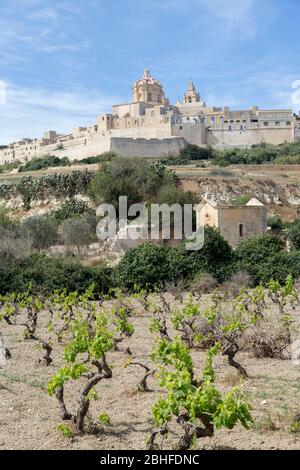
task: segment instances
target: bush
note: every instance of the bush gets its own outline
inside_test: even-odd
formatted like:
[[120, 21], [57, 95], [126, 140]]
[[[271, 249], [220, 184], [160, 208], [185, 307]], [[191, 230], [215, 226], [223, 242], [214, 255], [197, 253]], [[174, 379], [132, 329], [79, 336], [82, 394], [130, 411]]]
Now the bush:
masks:
[[5, 228], [0, 225], [0, 256], [4, 256], [8, 258], [16, 259], [27, 255], [31, 252], [30, 248], [25, 240], [18, 238], [18, 232], [10, 228]]
[[77, 215], [81, 215], [87, 212], [89, 212], [89, 208], [88, 204], [84, 201], [75, 199], [76, 198], [72, 198], [70, 199], [65, 201], [61, 206], [61, 207], [51, 214], [58, 223], [60, 223], [69, 218], [71, 218]]
[[95, 284], [95, 291], [97, 294], [104, 293], [106, 294], [112, 286], [111, 275], [111, 271], [107, 268], [100, 266], [93, 268], [83, 266], [79, 263], [62, 258], [50, 258], [44, 255], [35, 255], [15, 261], [0, 257], [0, 293], [3, 294], [7, 292], [21, 292], [27, 289], [30, 283], [34, 292], [52, 293], [55, 289], [71, 292], [78, 291], [82, 294], [91, 284]]
[[49, 197], [63, 198], [67, 197], [71, 198], [78, 194], [87, 194], [88, 187], [95, 174], [95, 173], [85, 170], [87, 171], [73, 171], [67, 174], [56, 174], [44, 176], [38, 178], [34, 178], [30, 176], [24, 176], [16, 182], [11, 184], [0, 184], [0, 199], [8, 200], [12, 197], [21, 196], [25, 210], [30, 210], [32, 200], [40, 199], [43, 200]]
[[136, 285], [143, 289], [152, 290], [163, 285], [168, 281], [170, 281], [172, 276], [169, 267], [169, 260], [168, 255], [170, 249], [160, 245], [154, 245], [149, 243], [145, 243], [126, 252], [125, 256], [122, 258], [115, 271], [115, 277], [116, 283], [119, 287], [133, 290]]
[[[232, 249], [227, 241], [223, 238], [218, 230], [212, 227], [205, 227], [204, 232], [204, 244], [203, 248], [197, 251], [186, 251], [184, 241], [179, 249], [181, 257], [183, 257], [183, 260], [178, 259], [178, 269], [184, 269], [186, 277], [192, 277], [201, 272], [205, 272], [210, 274], [216, 278], [218, 282], [223, 282], [231, 275], [234, 259], [234, 255]], [[176, 261], [173, 267], [175, 273], [176, 271]]]
[[21, 162], [17, 160], [9, 163], [6, 163], [2, 165], [0, 165], [0, 174], [6, 172], [11, 171], [18, 168], [21, 164]]
[[279, 215], [275, 215], [269, 218], [268, 219], [268, 226], [274, 231], [279, 231], [283, 230], [284, 226], [284, 222], [283, 221]]
[[30, 247], [34, 249], [40, 250], [48, 248], [56, 242], [57, 238], [57, 224], [50, 217], [42, 216], [34, 216], [26, 219], [22, 221], [19, 231], [21, 239], [23, 239], [28, 245]]
[[117, 158], [118, 156], [118, 154], [114, 152], [110, 151], [111, 152], [106, 152], [100, 155], [93, 157], [89, 157], [78, 160], [74, 160], [76, 161], [73, 163], [84, 164], [92, 164], [108, 162], [112, 160], [113, 158]]
[[218, 283], [214, 277], [210, 274], [206, 273], [198, 273], [194, 278], [191, 283], [191, 290], [193, 293], [202, 294], [208, 294], [212, 292], [217, 288], [218, 284]]
[[260, 358], [287, 359], [287, 349], [290, 344], [290, 336], [289, 329], [285, 327], [279, 319], [273, 316], [273, 319], [262, 320], [247, 334], [247, 343], [254, 353], [255, 357]]
[[300, 249], [300, 220], [298, 220], [296, 221], [288, 227], [287, 234], [288, 240], [289, 240], [291, 244], [293, 249], [298, 250]]
[[61, 224], [59, 228], [59, 232], [64, 243], [67, 247], [75, 246], [79, 253], [81, 247], [89, 244], [96, 240], [96, 217], [89, 214], [85, 214], [83, 215], [74, 217], [66, 220]]
[[273, 256], [261, 263], [256, 265], [257, 272], [253, 276], [257, 282], [261, 282], [265, 285], [272, 279], [276, 279], [282, 284], [286, 281], [287, 276], [291, 275], [295, 279], [300, 276], [300, 252], [294, 252], [290, 253], [284, 252], [274, 254]]
[[118, 211], [119, 203], [119, 196], [128, 196], [128, 205], [145, 201], [155, 199], [159, 190], [166, 185], [175, 185], [174, 175], [169, 171], [159, 162], [150, 165], [144, 161], [133, 159], [117, 158], [105, 164], [95, 177], [91, 183], [89, 192], [92, 198], [98, 203], [105, 203], [112, 204]]
[[234, 298], [238, 296], [242, 290], [253, 286], [254, 282], [252, 277], [249, 273], [240, 271], [233, 274], [228, 281], [225, 282], [221, 287], [222, 290], [227, 298]]
[[[276, 237], [271, 235], [263, 235], [259, 236], [255, 236], [241, 242], [236, 249], [235, 253], [237, 264], [236, 270], [245, 271], [250, 274], [254, 278], [256, 282], [260, 282], [259, 275], [260, 268], [263, 268], [274, 255], [283, 251], [284, 247], [284, 242]], [[273, 276], [270, 276], [269, 280]]]
[[233, 173], [227, 170], [217, 169], [215, 169], [210, 172], [210, 176], [218, 176], [229, 177], [234, 176]]
[[235, 148], [223, 150], [214, 150], [213, 155], [213, 163], [220, 166], [223, 166], [231, 164], [260, 164], [272, 162], [272, 163], [281, 164], [298, 163], [300, 154], [300, 142], [295, 142], [293, 143], [289, 143], [277, 145], [265, 144], [254, 145], [252, 148], [248, 149]]
[[28, 162], [24, 165], [19, 168], [19, 172], [23, 172], [36, 171], [43, 169], [46, 169], [52, 167], [61, 167], [68, 166], [70, 163], [68, 157], [61, 158], [54, 156], [46, 156], [48, 157], [34, 159]]
[[12, 224], [9, 217], [9, 210], [4, 206], [0, 204], [0, 227], [4, 228], [8, 228], [12, 226]]
[[237, 197], [233, 202], [234, 205], [240, 206], [244, 206], [249, 202], [252, 197], [252, 195], [250, 194], [244, 194], [242, 195]]
[[196, 145], [188, 144], [187, 146], [183, 148], [180, 152], [180, 157], [187, 160], [207, 160], [213, 158], [214, 152], [212, 147], [200, 147]]
[[185, 204], [196, 204], [199, 200], [196, 194], [192, 192], [183, 192], [182, 190], [171, 184], [164, 186], [158, 191], [156, 202], [159, 204], [169, 204], [167, 205], [179, 204], [183, 206]]

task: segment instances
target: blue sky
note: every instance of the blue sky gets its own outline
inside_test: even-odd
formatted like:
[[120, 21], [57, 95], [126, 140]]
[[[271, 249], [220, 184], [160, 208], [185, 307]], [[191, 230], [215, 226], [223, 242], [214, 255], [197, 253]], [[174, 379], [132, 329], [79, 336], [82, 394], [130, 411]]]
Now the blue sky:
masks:
[[49, 128], [62, 132], [70, 131], [75, 126], [91, 124], [101, 112], [110, 110], [112, 104], [130, 101], [131, 87], [146, 66], [163, 83], [166, 95], [174, 102], [184, 94], [187, 82], [192, 77], [203, 99], [209, 104], [238, 109], [258, 105], [262, 108], [277, 107], [293, 107], [296, 112], [300, 106], [293, 105], [291, 84], [300, 78], [300, 47], [299, 34], [300, 0], [66, 0], [0, 0], [0, 80], [6, 84], [6, 103], [0, 103], [0, 144], [24, 137], [39, 137]]

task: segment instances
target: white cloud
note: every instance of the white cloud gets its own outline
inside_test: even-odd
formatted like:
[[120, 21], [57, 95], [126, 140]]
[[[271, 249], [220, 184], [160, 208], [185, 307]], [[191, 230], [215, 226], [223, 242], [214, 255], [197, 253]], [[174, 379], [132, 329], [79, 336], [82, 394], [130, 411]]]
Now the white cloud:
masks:
[[17, 87], [8, 83], [7, 90], [7, 97], [5, 105], [0, 105], [0, 112], [1, 144], [5, 144], [23, 137], [41, 137], [44, 132], [51, 129], [66, 133], [71, 131], [73, 127], [84, 126], [96, 122], [97, 115], [110, 110], [111, 106], [115, 103], [121, 101], [119, 96], [106, 97], [97, 90], [80, 89], [68, 92], [55, 91], [39, 88], [33, 89]]
[[6, 102], [6, 83], [4, 81], [0, 80], [0, 105], [4, 105]]
[[57, 19], [57, 12], [53, 9], [42, 9], [33, 12], [27, 15], [27, 18], [30, 20], [39, 20], [52, 21], [56, 21]]
[[154, 4], [158, 9], [174, 12], [180, 12], [183, 16], [187, 15], [191, 24], [200, 28], [210, 26], [208, 30], [208, 34], [219, 35], [220, 46], [225, 39], [239, 39], [244, 36], [251, 38], [255, 36], [258, 29], [259, 19], [262, 16], [267, 23], [267, 15], [261, 15], [267, 6], [269, 11], [268, 0], [175, 0], [151, 0], [152, 5]]

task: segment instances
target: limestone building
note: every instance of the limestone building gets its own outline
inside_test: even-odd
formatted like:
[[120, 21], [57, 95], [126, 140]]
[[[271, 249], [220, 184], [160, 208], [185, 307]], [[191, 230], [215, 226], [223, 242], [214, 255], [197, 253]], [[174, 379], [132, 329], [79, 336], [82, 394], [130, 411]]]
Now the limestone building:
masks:
[[267, 209], [262, 203], [255, 198], [253, 198], [244, 206], [225, 205], [219, 204], [214, 201], [204, 198], [196, 208], [197, 222], [198, 227], [209, 226], [219, 228], [221, 234], [229, 243], [232, 247], [236, 247], [241, 241], [256, 235], [263, 235], [267, 230]]
[[20, 141], [0, 146], [0, 163], [9, 162], [16, 160], [24, 161], [47, 155], [67, 156], [72, 160], [98, 155], [104, 152], [113, 151], [125, 156], [154, 157], [177, 155], [182, 148], [189, 143], [201, 146], [212, 145], [220, 148], [234, 146], [246, 147], [264, 142], [275, 144], [300, 140], [300, 115], [295, 117], [291, 109], [261, 110], [255, 106], [248, 110], [232, 111], [227, 106], [223, 108], [205, 105], [191, 80], [182, 100], [173, 105], [166, 98], [162, 84], [152, 76], [146, 68], [142, 77], [135, 82], [132, 89], [132, 102], [113, 106], [111, 113], [101, 114], [94, 125], [87, 127], [78, 127], [69, 134], [61, 134], [51, 130], [45, 133], [42, 139], [24, 139]]

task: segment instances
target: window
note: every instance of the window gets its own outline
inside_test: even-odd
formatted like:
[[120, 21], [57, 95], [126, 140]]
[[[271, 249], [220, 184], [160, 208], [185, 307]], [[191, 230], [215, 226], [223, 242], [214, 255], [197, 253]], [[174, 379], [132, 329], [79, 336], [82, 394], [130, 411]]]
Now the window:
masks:
[[244, 226], [245, 225], [241, 224], [239, 226], [239, 236], [242, 238], [244, 235]]
[[291, 121], [287, 121], [286, 124], [288, 126], [292, 125], [291, 124]]
[[276, 121], [275, 123], [275, 127], [276, 125], [277, 127], [280, 126], [280, 122], [278, 121]]
[[266, 121], [262, 124], [266, 127], [269, 125], [269, 122]]
[[152, 93], [148, 93], [148, 101], [152, 101]]
[[182, 130], [184, 128], [181, 126], [179, 126], [179, 130]]

